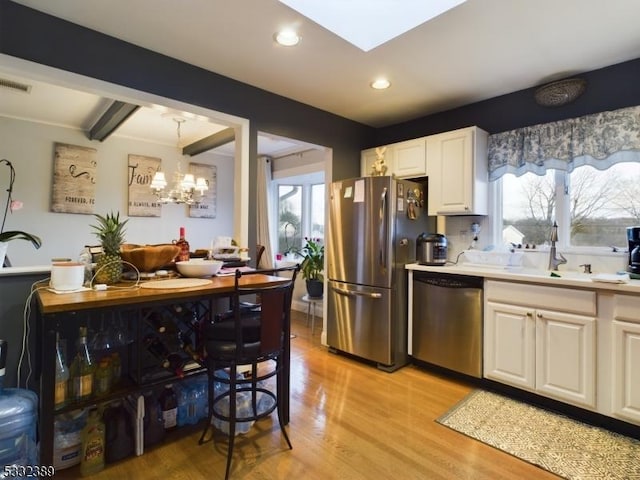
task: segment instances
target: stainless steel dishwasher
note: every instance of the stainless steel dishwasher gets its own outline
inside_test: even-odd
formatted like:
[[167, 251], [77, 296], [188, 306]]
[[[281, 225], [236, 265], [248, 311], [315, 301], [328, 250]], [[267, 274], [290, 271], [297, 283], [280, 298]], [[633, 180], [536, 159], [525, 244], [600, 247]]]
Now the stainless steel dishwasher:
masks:
[[482, 377], [482, 358], [483, 304], [482, 295], [483, 279], [479, 277], [413, 271], [413, 302], [412, 357], [419, 360], [478, 378]]

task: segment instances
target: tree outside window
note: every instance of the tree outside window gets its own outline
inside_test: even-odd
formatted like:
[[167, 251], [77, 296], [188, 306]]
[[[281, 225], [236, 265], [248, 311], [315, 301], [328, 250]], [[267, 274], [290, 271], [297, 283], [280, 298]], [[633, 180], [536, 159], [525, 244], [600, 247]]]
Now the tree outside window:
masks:
[[544, 177], [529, 173], [519, 177], [509, 174], [502, 177], [503, 235], [503, 241], [516, 243], [543, 244], [549, 239], [551, 226], [556, 218], [569, 218], [568, 226], [560, 223], [561, 237], [568, 238], [571, 246], [590, 247], [626, 246], [626, 227], [640, 224], [640, 163], [617, 163], [603, 172], [587, 165], [579, 167], [569, 174], [551, 170]]

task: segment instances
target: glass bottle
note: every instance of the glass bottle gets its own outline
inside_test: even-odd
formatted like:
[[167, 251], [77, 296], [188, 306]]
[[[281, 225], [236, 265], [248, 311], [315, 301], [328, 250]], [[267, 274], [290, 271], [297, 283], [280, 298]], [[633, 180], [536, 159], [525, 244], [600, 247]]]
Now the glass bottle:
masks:
[[185, 237], [185, 227], [180, 227], [179, 232], [179, 240], [175, 243], [180, 249], [175, 261], [188, 261], [190, 258], [190, 247], [188, 242]]
[[80, 472], [83, 477], [94, 474], [104, 469], [105, 461], [105, 427], [96, 408], [90, 411], [87, 423], [82, 433]]
[[153, 355], [160, 361], [160, 365], [164, 368], [170, 368], [170, 363], [168, 359], [169, 353], [170, 353], [166, 346], [157, 336], [151, 335], [147, 335], [144, 339], [145, 346], [149, 352]]
[[173, 430], [177, 425], [177, 406], [178, 408], [177, 396], [171, 384], [167, 384], [164, 389], [159, 398], [164, 424], [165, 430]]
[[70, 371], [72, 395], [75, 400], [82, 400], [91, 397], [93, 390], [94, 373], [95, 367], [87, 345], [87, 327], [82, 325], [79, 329], [79, 335], [77, 353], [71, 365]]
[[109, 357], [103, 357], [98, 364], [98, 366], [95, 372], [95, 395], [103, 395], [107, 394], [110, 390], [111, 386], [111, 382], [112, 376]]
[[64, 362], [64, 358], [61, 347], [59, 333], [56, 331], [56, 362], [55, 385], [55, 395], [54, 404], [56, 408], [64, 405], [67, 400], [67, 389], [69, 377], [69, 371]]
[[189, 335], [184, 332], [179, 332], [178, 336], [179, 342], [180, 340], [180, 345], [184, 352], [186, 352], [193, 360], [197, 362], [201, 362], [202, 360], [201, 356], [196, 350]]
[[111, 369], [112, 385], [117, 385], [121, 379], [122, 371], [122, 365], [120, 356], [118, 352], [113, 352], [111, 356]]

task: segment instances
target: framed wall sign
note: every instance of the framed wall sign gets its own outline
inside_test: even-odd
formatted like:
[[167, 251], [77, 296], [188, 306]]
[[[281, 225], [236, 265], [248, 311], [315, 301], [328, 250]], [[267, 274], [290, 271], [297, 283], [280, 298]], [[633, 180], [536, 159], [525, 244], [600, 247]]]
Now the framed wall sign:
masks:
[[128, 216], [149, 217], [161, 217], [161, 205], [150, 187], [155, 172], [159, 170], [161, 165], [161, 159], [142, 155], [128, 154]]
[[54, 160], [51, 211], [61, 213], [93, 214], [95, 203], [95, 191], [97, 168], [97, 149], [60, 143], [54, 143]]
[[216, 214], [217, 194], [216, 190], [217, 186], [217, 166], [195, 163], [189, 163], [189, 172], [193, 174], [195, 178], [201, 177], [205, 178], [208, 186], [208, 190], [204, 192], [204, 198], [202, 198], [200, 203], [191, 205], [189, 209], [189, 216], [196, 218], [216, 218]]

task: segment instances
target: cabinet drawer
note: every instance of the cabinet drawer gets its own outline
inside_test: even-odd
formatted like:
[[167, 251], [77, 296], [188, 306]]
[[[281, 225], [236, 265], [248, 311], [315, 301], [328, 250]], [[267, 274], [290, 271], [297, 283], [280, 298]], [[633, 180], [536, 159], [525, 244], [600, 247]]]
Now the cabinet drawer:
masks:
[[640, 296], [626, 295], [618, 295], [614, 295], [614, 319], [632, 322], [636, 323], [640, 323]]
[[514, 305], [532, 306], [538, 308], [553, 309], [565, 312], [596, 316], [597, 310], [596, 292], [592, 291], [524, 284], [522, 283], [494, 281], [485, 281], [485, 297], [487, 301], [501, 302]]

